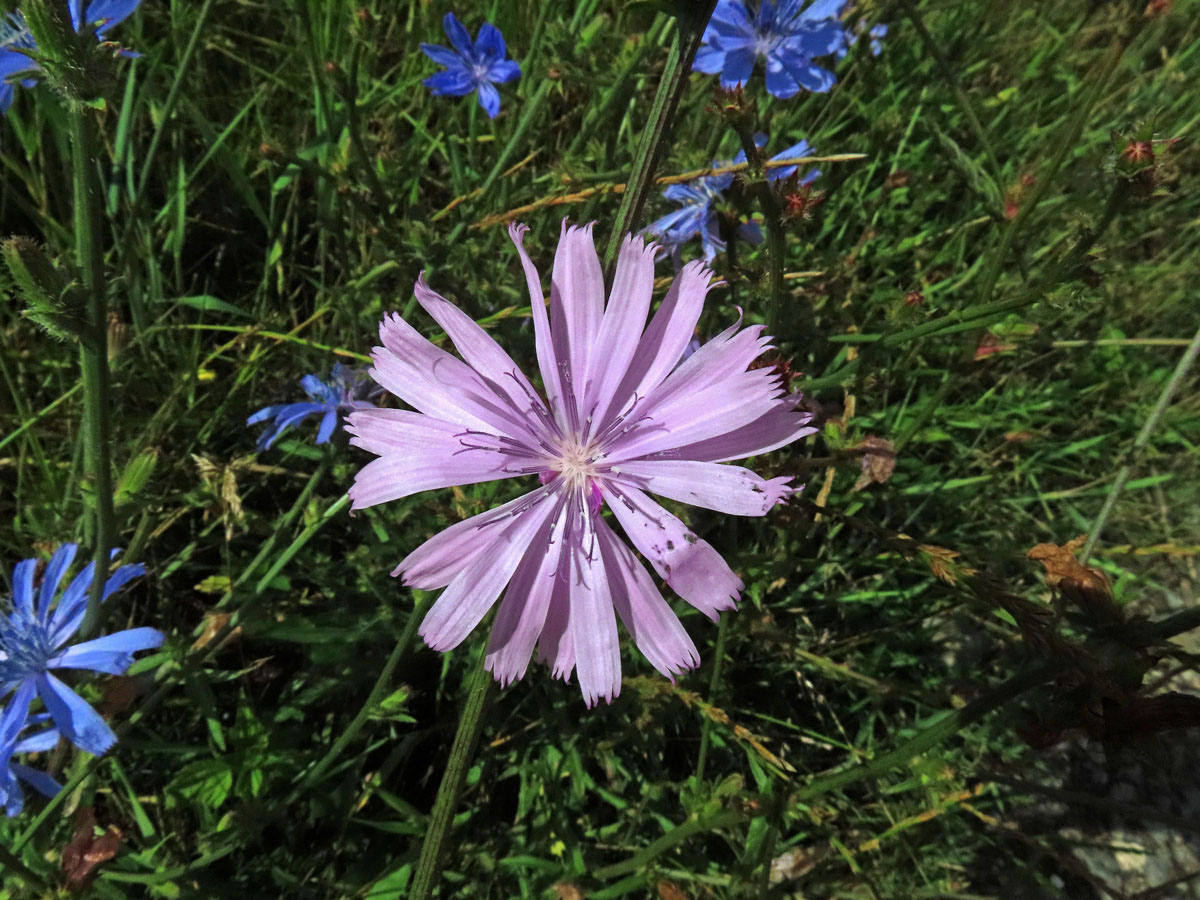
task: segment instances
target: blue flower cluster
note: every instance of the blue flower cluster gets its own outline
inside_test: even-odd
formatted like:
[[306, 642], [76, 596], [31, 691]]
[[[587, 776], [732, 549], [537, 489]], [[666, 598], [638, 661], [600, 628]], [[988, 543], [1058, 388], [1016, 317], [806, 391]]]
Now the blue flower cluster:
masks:
[[837, 80], [833, 73], [814, 64], [814, 58], [835, 54], [846, 45], [846, 33], [839, 19], [849, 0], [815, 0], [805, 8], [804, 0], [719, 0], [693, 64], [695, 70], [709, 74], [720, 74], [721, 87], [731, 89], [748, 83], [758, 60], [764, 62], [767, 92], [780, 99], [792, 98], [802, 89], [817, 92], [827, 92]]
[[[14, 101], [15, 85], [10, 79], [21, 73], [28, 73], [37, 69], [37, 63], [28, 55], [38, 49], [21, 12], [14, 12], [0, 19], [0, 113], [6, 113]], [[83, 0], [68, 0], [69, 12], [74, 30], [80, 31], [84, 22], [96, 28], [97, 37], [103, 39], [108, 31], [135, 11], [143, 0], [91, 0], [84, 11]], [[23, 78], [17, 83], [26, 88], [34, 86], [37, 82], [36, 78]], [[132, 56], [137, 55], [123, 50], [122, 55]]]
[[473, 42], [469, 33], [453, 14], [448, 11], [443, 20], [443, 27], [454, 49], [427, 43], [420, 43], [421, 50], [444, 70], [429, 77], [423, 83], [436, 96], [449, 96], [460, 97], [476, 92], [481, 106], [490, 118], [495, 118], [500, 108], [500, 96], [494, 85], [514, 80], [520, 76], [521, 70], [516, 62], [505, 58], [507, 54], [505, 41], [500, 31], [490, 23], [485, 22], [480, 28], [477, 37]]
[[[720, 234], [719, 219], [715, 204], [734, 181], [734, 173], [700, 176], [688, 182], [669, 185], [663, 192], [664, 197], [681, 207], [645, 227], [644, 233], [655, 236], [666, 250], [678, 259], [682, 245], [699, 235], [706, 260], [710, 263], [726, 245]], [[814, 150], [802, 140], [772, 157], [770, 161], [778, 162], [814, 155]], [[769, 183], [796, 176], [798, 168], [794, 165], [767, 167], [766, 172]], [[756, 223], [748, 222], [739, 226], [739, 235], [750, 243], [759, 244], [763, 238]], [[814, 168], [799, 179], [799, 185], [809, 184], [821, 174]], [[766, 146], [767, 136], [761, 132], [754, 135], [755, 145], [760, 149]], [[733, 159], [732, 164], [746, 163], [747, 159], [744, 149]], [[731, 164], [713, 160], [713, 169]]]
[[369, 402], [360, 401], [356, 398], [367, 383], [361, 371], [336, 363], [327, 382], [311, 374], [304, 376], [300, 383], [310, 400], [269, 406], [257, 411], [247, 419], [247, 425], [253, 425], [266, 420], [274, 420], [274, 427], [264, 431], [257, 441], [257, 450], [267, 450], [288, 429], [311, 415], [318, 414], [322, 416], [316, 439], [317, 444], [328, 443], [335, 429], [341, 412], [372, 407]]
[[[55, 670], [83, 670], [115, 675], [124, 673], [133, 662], [133, 653], [162, 645], [163, 633], [147, 627], [129, 629], [77, 644], [70, 643], [83, 622], [95, 567], [89, 563], [59, 596], [59, 587], [76, 554], [77, 544], [64, 544], [52, 555], [35, 596], [36, 559], [25, 559], [14, 568], [11, 610], [0, 619], [0, 696], [9, 698], [0, 716], [0, 800], [9, 816], [16, 816], [24, 805], [19, 780], [50, 797], [60, 789], [52, 777], [12, 761], [15, 755], [52, 749], [61, 735], [86, 752], [101, 756], [117, 739], [103, 718], [84, 700], [51, 672]], [[138, 564], [117, 567], [106, 580], [102, 595], [104, 601], [135, 577], [145, 574], [145, 567]], [[35, 699], [40, 699], [46, 713], [30, 715]], [[22, 737], [24, 731], [52, 722], [52, 726]]]

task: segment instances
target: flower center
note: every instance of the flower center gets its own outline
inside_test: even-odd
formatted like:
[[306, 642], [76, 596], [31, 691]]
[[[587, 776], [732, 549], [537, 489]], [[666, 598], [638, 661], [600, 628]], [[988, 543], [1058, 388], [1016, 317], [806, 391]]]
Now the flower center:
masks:
[[49, 633], [39, 621], [15, 614], [0, 619], [0, 685], [6, 685], [44, 671], [46, 662], [53, 654]]
[[598, 476], [595, 460], [597, 449], [592, 445], [583, 445], [575, 437], [567, 437], [558, 445], [558, 456], [550, 458], [549, 464], [551, 468], [561, 474], [567, 487], [572, 490], [586, 487], [590, 481]]

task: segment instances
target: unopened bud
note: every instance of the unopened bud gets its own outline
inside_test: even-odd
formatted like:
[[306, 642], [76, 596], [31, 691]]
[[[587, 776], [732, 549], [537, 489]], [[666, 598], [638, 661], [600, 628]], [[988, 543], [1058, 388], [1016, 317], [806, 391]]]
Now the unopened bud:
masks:
[[27, 307], [22, 313], [59, 339], [78, 337], [82, 332], [86, 318], [86, 306], [80, 290], [67, 273], [53, 264], [39, 244], [24, 237], [15, 236], [3, 242], [0, 249], [18, 294]]
[[103, 98], [116, 79], [114, 46], [120, 52], [116, 45], [97, 43], [95, 36], [99, 22], [83, 26], [78, 33], [72, 22], [67, 6], [59, 0], [23, 0], [21, 10], [37, 48], [32, 55], [31, 66], [41, 70], [44, 81], [69, 101], [86, 106], [103, 106]]

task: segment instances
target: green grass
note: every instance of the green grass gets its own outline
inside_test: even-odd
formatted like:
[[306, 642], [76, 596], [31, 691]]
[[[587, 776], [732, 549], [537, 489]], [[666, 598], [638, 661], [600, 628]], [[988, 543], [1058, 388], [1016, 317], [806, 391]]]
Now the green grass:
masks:
[[[821, 163], [824, 200], [809, 220], [787, 224], [784, 259], [741, 243], [716, 263], [728, 287], [710, 295], [700, 334], [771, 316], [771, 266], [790, 274], [775, 340], [825, 420], [821, 436], [754, 461], [756, 471], [807, 481], [801, 500], [754, 521], [689, 509], [688, 522], [724, 554], [748, 585], [739, 611], [716, 626], [676, 604], [704, 662], [672, 687], [628, 647], [621, 698], [593, 711], [540, 664], [494, 700], [452, 829], [441, 897], [548, 897], [572, 884], [589, 897], [1099, 897], [1057, 831], [1024, 829], [1032, 799], [986, 774], [1003, 770], [1051, 787], [1064, 781], [1063, 758], [1033, 751], [1018, 734], [1028, 723], [1076, 725], [1138, 665], [1128, 636], [1055, 606], [1029, 548], [1091, 532], [1123, 466], [1130, 469], [1093, 552], [1127, 615], [1154, 618], [1192, 609], [1200, 522], [1200, 403], [1191, 371], [1144, 439], [1137, 439], [1199, 324], [1195, 291], [1200, 228], [1194, 125], [1200, 117], [1200, 3], [1177, 0], [1168, 16], [1146, 20], [1142, 3], [995, 4], [915, 2], [927, 42], [903, 3], [862, 2], [858, 13], [892, 27], [879, 58], [856, 47], [830, 93], [773, 101], [758, 73], [746, 93], [774, 151], [803, 136], [823, 155], [862, 154], [862, 159]], [[562, 217], [596, 221], [602, 248], [668, 53], [669, 22], [656, 3], [469, 3], [456, 10], [473, 31], [485, 17], [500, 26], [523, 69], [493, 123], [467, 100], [431, 98], [420, 82], [434, 70], [416, 43], [441, 40], [442, 5], [292, 1], [150, 2], [115, 33], [144, 56], [124, 62], [100, 124], [113, 385], [118, 543], [153, 573], [121, 596], [107, 626], [154, 625], [169, 634], [167, 650], [134, 669], [138, 697], [113, 720], [127, 725], [114, 752], [89, 768], [65, 754], [45, 760], [80, 787], [39, 819], [40, 800], [0, 827], [0, 843], [51, 884], [81, 804], [124, 837], [90, 890], [98, 897], [405, 897], [484, 631], [445, 657], [423, 647], [413, 629], [430, 596], [405, 589], [387, 574], [426, 535], [516, 494], [507, 483], [433, 492], [348, 516], [342, 496], [367, 457], [338, 439], [315, 448], [309, 424], [257, 457], [245, 417], [266, 404], [298, 399], [298, 378], [369, 352], [381, 314], [397, 309], [428, 335], [437, 331], [410, 298], [417, 273], [486, 326], [529, 372], [533, 359], [527, 288], [503, 226], [475, 227], [488, 216], [599, 187], [585, 198], [524, 213], [532, 255], [546, 275]], [[39, 331], [13, 301], [0, 319], [0, 511], [3, 569], [87, 533], [77, 351]], [[19, 91], [0, 149], [5, 230], [71, 248], [70, 156], [63, 101], [41, 88]], [[715, 79], [695, 74], [686, 87], [658, 175], [688, 172], [736, 154], [738, 137], [713, 107]], [[1125, 139], [1144, 125], [1163, 139], [1151, 191], [1122, 178], [1115, 165]], [[854, 490], [866, 436], [893, 441], [896, 468], [888, 482]], [[1045, 663], [1067, 672], [1017, 697], [996, 687]], [[188, 650], [233, 615], [239, 630], [207, 655]], [[793, 849], [795, 878], [767, 888], [769, 862]], [[731, 193], [730, 217], [760, 213], [750, 184]], [[6, 867], [8, 896], [41, 895]], [[653, 190], [642, 225], [669, 209]]]

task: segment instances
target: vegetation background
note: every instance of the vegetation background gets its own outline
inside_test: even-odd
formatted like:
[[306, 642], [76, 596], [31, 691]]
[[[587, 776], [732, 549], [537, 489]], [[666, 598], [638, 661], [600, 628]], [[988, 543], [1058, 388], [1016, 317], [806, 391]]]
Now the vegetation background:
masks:
[[[891, 27], [877, 57], [862, 39], [838, 66], [834, 90], [778, 102], [762, 90], [761, 69], [740, 99], [714, 95], [715, 77], [691, 75], [658, 174], [696, 171], [740, 148], [722, 107], [740, 103], [777, 150], [804, 137], [822, 154], [862, 157], [820, 163], [823, 203], [787, 223], [784, 259], [741, 243], [715, 261], [728, 286], [710, 296], [700, 335], [770, 316], [770, 266], [787, 273], [776, 344], [823, 421], [822, 435], [756, 461], [758, 471], [807, 481], [802, 499], [760, 521], [735, 521], [693, 509], [688, 517], [745, 578], [744, 602], [718, 626], [684, 614], [704, 663], [672, 686], [629, 651], [620, 699], [594, 710], [541, 666], [496, 696], [454, 823], [442, 897], [1190, 897], [1199, 867], [1200, 782], [1191, 755], [1196, 554], [1200, 549], [1200, 403], [1185, 354], [1197, 328], [1200, 207], [1196, 190], [1200, 3], [1041, 2], [857, 2], [849, 16]], [[403, 588], [387, 574], [426, 535], [509, 496], [507, 484], [428, 493], [349, 517], [342, 495], [367, 457], [338, 437], [318, 448], [307, 424], [258, 455], [245, 418], [264, 405], [301, 399], [298, 379], [369, 352], [381, 314], [395, 309], [432, 334], [410, 294], [417, 273], [487, 326], [522, 364], [533, 359], [525, 283], [498, 216], [517, 208], [544, 274], [564, 215], [608, 233], [673, 35], [666, 3], [478, 1], [454, 9], [473, 34], [484, 19], [499, 26], [523, 72], [490, 122], [472, 99], [432, 98], [420, 82], [436, 69], [416, 45], [440, 41], [444, 2], [149, 0], [114, 35], [137, 51], [100, 115], [120, 546], [150, 568], [109, 620], [162, 628], [169, 645], [97, 691], [123, 738], [61, 802], [0, 823], [0, 841], [46, 884], [5, 869], [6, 896], [49, 896], [63, 884], [106, 898], [404, 898], [483, 632], [447, 656], [428, 651], [413, 634], [429, 596]], [[76, 352], [36, 329], [13, 302], [0, 311], [0, 540], [5, 566], [85, 533]], [[42, 88], [22, 92], [2, 128], [0, 206], [4, 230], [70, 246], [70, 160], [60, 100]], [[1110, 580], [1112, 601], [1051, 590], [1029, 549], [1095, 533], [1091, 564]], [[69, 841], [121, 832], [88, 876], [60, 865]], [[760, 214], [751, 171], [725, 201], [729, 220]], [[1166, 139], [1147, 164], [1129, 165], [1130, 142]], [[672, 208], [654, 192], [642, 225]], [[1139, 622], [1176, 615], [1153, 638]]]

